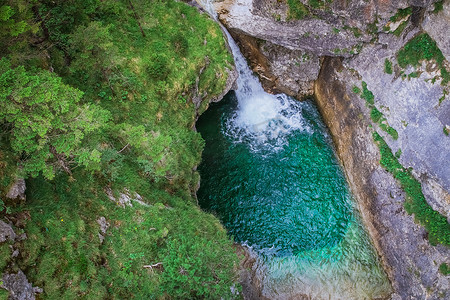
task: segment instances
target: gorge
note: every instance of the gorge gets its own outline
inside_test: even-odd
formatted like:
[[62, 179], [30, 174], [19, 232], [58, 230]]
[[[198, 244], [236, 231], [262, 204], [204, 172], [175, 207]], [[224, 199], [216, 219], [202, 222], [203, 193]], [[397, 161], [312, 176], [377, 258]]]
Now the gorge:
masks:
[[120, 1], [4, 0], [0, 5], [0, 299], [447, 299], [450, 294], [450, 174], [447, 162], [450, 155], [450, 0], [208, 0]]

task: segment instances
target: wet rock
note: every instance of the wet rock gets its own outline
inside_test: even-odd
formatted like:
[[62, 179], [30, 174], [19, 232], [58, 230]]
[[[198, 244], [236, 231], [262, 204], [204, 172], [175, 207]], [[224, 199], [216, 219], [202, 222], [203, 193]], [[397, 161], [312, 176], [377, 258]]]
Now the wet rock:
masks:
[[13, 241], [16, 239], [16, 235], [14, 231], [11, 226], [4, 222], [0, 220], [0, 243], [2, 243], [9, 240], [10, 241], [12, 242]]
[[10, 294], [9, 297], [10, 300], [35, 300], [35, 293], [41, 293], [43, 290], [37, 287], [32, 287], [32, 284], [28, 280], [23, 272], [20, 269], [17, 274], [7, 274], [9, 273], [4, 274], [2, 280], [3, 282], [2, 287], [9, 291]]
[[320, 67], [319, 58], [312, 53], [306, 51], [296, 50], [291, 50], [267, 41], [263, 41], [240, 33], [233, 32], [233, 38], [237, 40], [242, 52], [248, 60], [253, 71], [258, 74], [260, 80], [265, 90], [273, 94], [283, 93], [300, 99], [313, 93], [314, 82], [317, 78]]
[[25, 181], [23, 178], [19, 178], [12, 185], [7, 193], [6, 197], [10, 199], [16, 200], [25, 200], [26, 196], [25, 195], [26, 186]]

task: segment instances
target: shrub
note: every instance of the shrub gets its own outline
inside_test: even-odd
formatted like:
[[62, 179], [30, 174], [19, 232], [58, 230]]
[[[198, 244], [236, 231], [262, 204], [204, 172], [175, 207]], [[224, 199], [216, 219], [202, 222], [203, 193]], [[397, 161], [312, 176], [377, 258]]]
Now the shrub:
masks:
[[360, 94], [361, 90], [361, 88], [360, 90], [357, 86], [353, 86], [352, 89], [353, 92], [357, 94]]

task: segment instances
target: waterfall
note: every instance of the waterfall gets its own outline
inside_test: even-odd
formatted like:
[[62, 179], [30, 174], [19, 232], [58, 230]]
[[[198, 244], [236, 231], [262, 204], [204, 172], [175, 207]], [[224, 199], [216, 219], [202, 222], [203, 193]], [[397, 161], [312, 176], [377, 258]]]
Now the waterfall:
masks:
[[250, 142], [251, 148], [256, 151], [269, 148], [275, 150], [279, 149], [287, 143], [287, 137], [293, 130], [309, 131], [313, 130], [307, 124], [302, 116], [302, 104], [296, 100], [284, 94], [273, 95], [265, 92], [258, 78], [254, 74], [233, 38], [224, 26], [218, 21], [216, 12], [214, 11], [213, 0], [201, 0], [200, 3], [211, 16], [221, 27], [226, 36], [233, 55], [236, 68], [238, 72], [237, 84], [238, 88], [234, 91], [238, 101], [238, 109], [233, 117], [227, 121], [225, 134], [237, 142], [245, 140]]

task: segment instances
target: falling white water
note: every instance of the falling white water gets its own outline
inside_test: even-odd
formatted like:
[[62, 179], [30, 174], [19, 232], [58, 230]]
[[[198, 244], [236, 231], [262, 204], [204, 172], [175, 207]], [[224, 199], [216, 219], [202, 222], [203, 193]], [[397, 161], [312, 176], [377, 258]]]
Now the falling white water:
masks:
[[[260, 82], [248, 65], [247, 61], [240, 51], [239, 47], [225, 28], [221, 25], [226, 36], [234, 58], [236, 68], [239, 75], [237, 81], [238, 88], [235, 92], [238, 102], [238, 108], [234, 116], [226, 122], [225, 134], [234, 140], [239, 142], [245, 140], [250, 143], [252, 149], [254, 150], [270, 148], [276, 150], [287, 143], [287, 137], [293, 130], [309, 131], [311, 130], [302, 116], [302, 103], [284, 94], [274, 95], [265, 92]], [[211, 0], [201, 0], [200, 3], [209, 14], [217, 21], [217, 15], [215, 11]]]

